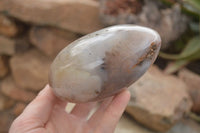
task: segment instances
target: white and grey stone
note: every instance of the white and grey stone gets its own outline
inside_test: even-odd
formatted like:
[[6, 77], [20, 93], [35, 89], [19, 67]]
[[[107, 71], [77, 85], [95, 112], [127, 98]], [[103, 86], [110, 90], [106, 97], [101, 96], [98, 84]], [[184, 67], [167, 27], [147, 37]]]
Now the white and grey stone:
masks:
[[119, 25], [103, 29], [93, 33], [87, 35], [73, 42], [61, 51], [57, 56], [52, 64], [50, 69], [49, 80], [50, 84], [54, 91], [56, 95], [64, 99], [74, 102], [85, 102], [99, 100], [104, 98], [115, 94], [121, 91], [123, 87], [127, 87], [136, 81], [140, 77], [142, 76], [149, 67], [154, 61], [158, 54], [160, 48], [161, 40], [159, 34], [155, 31], [151, 29], [143, 27], [131, 25]]

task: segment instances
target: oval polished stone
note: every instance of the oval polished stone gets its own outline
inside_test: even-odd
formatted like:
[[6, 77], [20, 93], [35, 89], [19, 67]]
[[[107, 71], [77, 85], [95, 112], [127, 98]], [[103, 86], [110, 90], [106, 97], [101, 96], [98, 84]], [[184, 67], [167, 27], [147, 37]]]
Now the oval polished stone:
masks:
[[161, 40], [159, 34], [155, 31], [151, 29], [139, 26], [129, 25], [118, 25], [116, 26], [112, 26], [87, 35], [73, 42], [62, 50], [57, 56], [53, 62], [50, 68], [49, 81], [50, 85], [57, 96], [61, 98], [69, 101], [78, 103], [82, 102], [86, 102], [98, 100], [111, 96], [119, 92], [133, 83], [145, 73], [150, 66], [155, 60], [158, 54], [161, 44]]

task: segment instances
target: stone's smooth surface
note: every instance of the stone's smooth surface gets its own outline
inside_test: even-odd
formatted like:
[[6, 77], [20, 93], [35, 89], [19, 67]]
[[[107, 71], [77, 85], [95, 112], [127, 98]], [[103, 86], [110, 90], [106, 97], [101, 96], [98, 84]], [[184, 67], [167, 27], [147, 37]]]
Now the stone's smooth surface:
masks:
[[135, 82], [138, 78], [142, 76], [152, 63], [153, 63], [157, 56], [161, 43], [160, 37], [157, 32], [151, 29], [143, 27], [130, 25], [120, 25], [107, 28], [101, 30], [85, 36], [75, 41], [62, 50], [57, 56], [51, 66], [50, 70], [49, 81], [56, 95], [64, 99], [74, 102], [85, 102], [97, 100], [113, 95], [119, 92], [123, 88], [128, 86]]
[[34, 99], [36, 95], [35, 93], [28, 91], [18, 88], [11, 77], [9, 77], [5, 78], [2, 82], [1, 86], [2, 86], [1, 90], [3, 94], [15, 100], [25, 102], [27, 103]]
[[99, 4], [97, 1], [91, 0], [0, 0], [0, 11], [3, 11], [16, 18], [20, 19], [20, 20], [38, 24], [41, 25], [48, 25], [57, 27], [75, 32], [81, 33], [86, 34], [84, 33], [89, 33], [102, 28], [103, 27], [100, 22], [99, 17]]
[[15, 42], [12, 40], [6, 37], [2, 36], [0, 36], [0, 54], [11, 55], [13, 55], [15, 52]]
[[48, 69], [50, 65], [50, 60], [37, 50], [36, 49], [32, 49], [22, 54], [17, 54], [11, 58], [10, 63], [10, 65], [13, 77], [15, 82], [20, 88], [25, 89], [36, 91], [38, 91], [42, 89], [48, 82]]
[[57, 28], [47, 27], [36, 27], [38, 26], [31, 28], [30, 35], [30, 39], [33, 45], [34, 45], [39, 49], [44, 52], [47, 56], [54, 57], [65, 47], [70, 43], [75, 40], [77, 39], [77, 35], [75, 33], [68, 31], [62, 30]]
[[0, 14], [0, 34], [4, 35], [5, 36], [12, 37], [16, 35], [18, 31], [16, 24], [9, 18], [6, 16], [2, 14]]
[[161, 72], [156, 66], [150, 68], [144, 76], [133, 85], [130, 87], [131, 95], [131, 99], [127, 107], [126, 111], [131, 115], [139, 122], [145, 125], [145, 126], [157, 131], [166, 131], [172, 127], [176, 122], [182, 118], [184, 113], [186, 113], [190, 110], [192, 106], [192, 102], [186, 90], [187, 88], [186, 83], [185, 85], [183, 81], [176, 77], [171, 75], [166, 75]]
[[179, 71], [178, 75], [180, 78], [181, 79], [187, 84], [188, 91], [193, 101], [193, 104], [192, 111], [200, 114], [200, 75], [196, 74], [195, 73], [190, 71], [191, 70], [183, 69]]

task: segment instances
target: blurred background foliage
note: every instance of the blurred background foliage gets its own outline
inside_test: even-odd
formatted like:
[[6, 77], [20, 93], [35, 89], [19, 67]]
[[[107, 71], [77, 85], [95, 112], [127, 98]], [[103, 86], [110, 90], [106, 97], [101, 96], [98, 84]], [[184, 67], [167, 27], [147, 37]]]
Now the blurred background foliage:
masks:
[[[185, 0], [181, 1], [178, 1], [179, 5], [180, 3], [182, 7], [182, 12], [191, 17], [191, 20], [189, 26], [189, 30], [179, 38], [179, 39], [171, 43], [174, 43], [174, 45], [168, 49], [160, 52], [159, 56], [165, 59], [172, 61], [166, 68], [165, 71], [167, 73], [173, 73], [177, 71], [184, 66], [185, 66], [192, 62], [200, 59], [200, 0]], [[171, 6], [177, 3], [173, 0], [160, 0], [164, 3], [169, 6]]]

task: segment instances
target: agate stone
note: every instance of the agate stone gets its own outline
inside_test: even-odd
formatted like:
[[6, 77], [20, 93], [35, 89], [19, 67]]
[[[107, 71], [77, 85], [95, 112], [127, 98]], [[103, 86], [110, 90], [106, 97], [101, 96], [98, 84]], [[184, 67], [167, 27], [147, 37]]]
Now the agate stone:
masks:
[[111, 96], [121, 91], [125, 87], [127, 87], [132, 84], [141, 77], [155, 60], [158, 54], [161, 44], [161, 40], [159, 34], [155, 31], [149, 28], [139, 26], [131, 25], [116, 25], [98, 31], [87, 35], [73, 42], [62, 50], [56, 57], [52, 64], [51, 64], [49, 76], [49, 83], [56, 95], [61, 98], [69, 101], [78, 103], [85, 102], [100, 100], [106, 97]]

